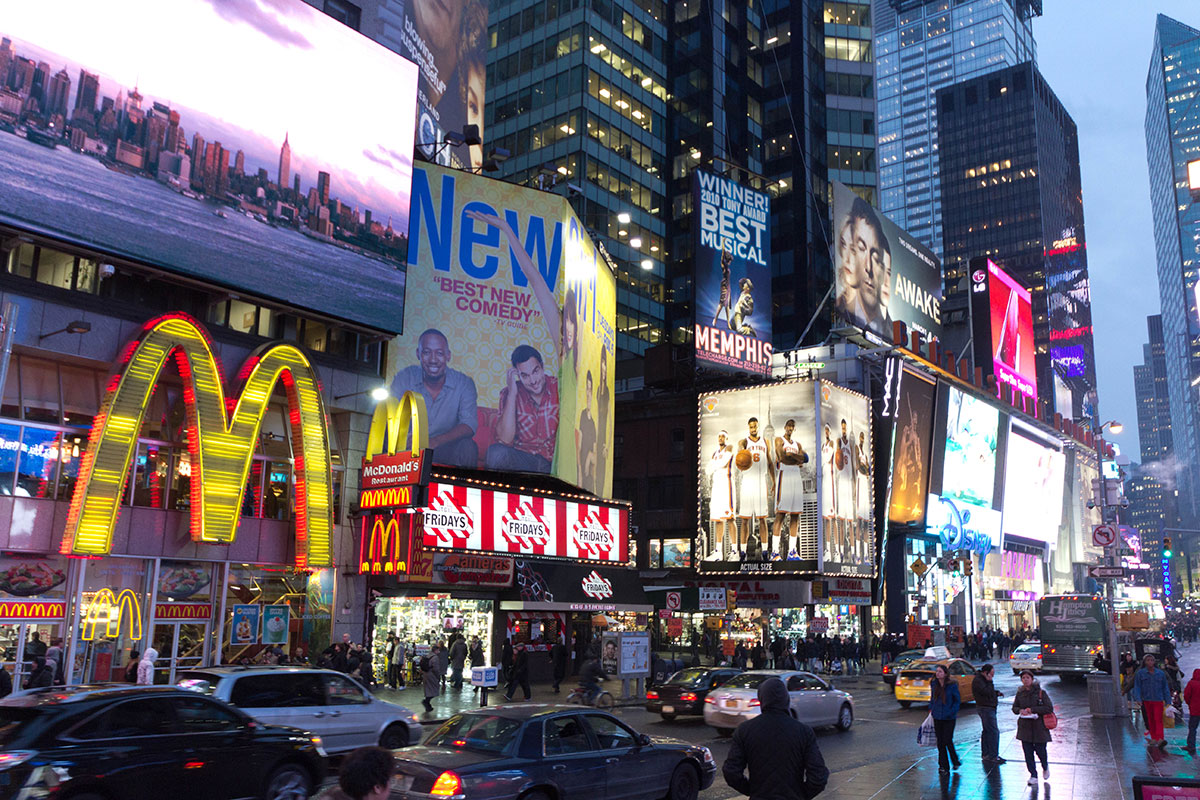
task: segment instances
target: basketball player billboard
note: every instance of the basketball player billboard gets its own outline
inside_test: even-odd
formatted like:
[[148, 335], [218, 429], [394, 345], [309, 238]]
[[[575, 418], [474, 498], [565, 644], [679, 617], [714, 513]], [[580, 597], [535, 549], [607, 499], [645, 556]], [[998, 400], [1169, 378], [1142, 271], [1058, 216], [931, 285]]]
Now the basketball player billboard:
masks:
[[820, 463], [820, 499], [821, 527], [820, 572], [834, 574], [874, 575], [874, 545], [872, 436], [869, 398], [822, 380], [819, 385], [818, 452]]
[[697, 362], [726, 370], [764, 374], [769, 372], [772, 352], [771, 319], [770, 225], [769, 198], [765, 193], [752, 190], [722, 176], [698, 170], [693, 173], [693, 217], [696, 294], [695, 311], [695, 349]]
[[898, 397], [892, 452], [891, 492], [889, 506], [889, 522], [901, 525], [921, 525], [925, 517], [929, 482], [932, 429], [936, 384], [913, 372], [905, 371]]
[[700, 573], [816, 572], [818, 565], [818, 512], [815, 396], [816, 384], [811, 381], [795, 381], [702, 395], [699, 401], [699, 526], [696, 551]]

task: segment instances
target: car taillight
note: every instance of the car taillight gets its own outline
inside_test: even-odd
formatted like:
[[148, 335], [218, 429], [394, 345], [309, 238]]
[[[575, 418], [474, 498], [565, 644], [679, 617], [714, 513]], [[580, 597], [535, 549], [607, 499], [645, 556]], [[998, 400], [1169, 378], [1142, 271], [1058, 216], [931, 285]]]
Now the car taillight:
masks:
[[680, 700], [684, 702], [693, 702], [697, 700], [697, 694], [688, 692], [690, 693], [684, 693], [680, 695]]
[[0, 770], [6, 770], [25, 762], [32, 758], [36, 755], [36, 751], [22, 750], [14, 750], [12, 751], [0, 752]]
[[714, 704], [715, 706], [716, 702], [715, 699], [711, 697], [705, 697], [704, 702], [707, 704]]
[[646, 699], [648, 700], [659, 699], [659, 692], [652, 690], [646, 691]]
[[753, 699], [749, 702], [750, 707], [757, 707], [761, 705], [761, 703], [759, 699]]
[[460, 794], [462, 789], [462, 781], [455, 772], [447, 771], [440, 774], [435, 781], [430, 792], [431, 795], [439, 797], [450, 797]]

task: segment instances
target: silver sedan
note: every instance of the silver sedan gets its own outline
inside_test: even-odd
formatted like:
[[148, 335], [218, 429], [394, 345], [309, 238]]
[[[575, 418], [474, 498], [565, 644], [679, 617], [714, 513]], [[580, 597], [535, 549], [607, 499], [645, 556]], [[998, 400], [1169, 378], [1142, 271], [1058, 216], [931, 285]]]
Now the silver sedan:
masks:
[[716, 729], [720, 735], [727, 736], [744, 720], [758, 715], [760, 711], [757, 689], [761, 682], [770, 677], [779, 677], [784, 683], [790, 697], [790, 711], [795, 718], [813, 727], [833, 725], [844, 732], [851, 727], [854, 716], [853, 697], [848, 693], [834, 688], [823, 679], [809, 672], [790, 670], [755, 670], [736, 675], [720, 687], [710, 692], [705, 700], [704, 711], [705, 722]]

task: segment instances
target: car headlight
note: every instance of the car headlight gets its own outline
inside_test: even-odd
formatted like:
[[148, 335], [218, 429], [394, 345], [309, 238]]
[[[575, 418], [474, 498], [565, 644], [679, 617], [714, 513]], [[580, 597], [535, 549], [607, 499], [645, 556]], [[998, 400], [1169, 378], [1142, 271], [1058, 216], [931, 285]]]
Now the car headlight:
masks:
[[321, 737], [313, 735], [315, 736], [311, 736], [311, 740], [315, 748], [320, 756], [325, 757], [328, 755], [323, 746], [323, 741]]
[[414, 714], [410, 714], [409, 719], [412, 723], [420, 725], [420, 719], [417, 714], [413, 713]]

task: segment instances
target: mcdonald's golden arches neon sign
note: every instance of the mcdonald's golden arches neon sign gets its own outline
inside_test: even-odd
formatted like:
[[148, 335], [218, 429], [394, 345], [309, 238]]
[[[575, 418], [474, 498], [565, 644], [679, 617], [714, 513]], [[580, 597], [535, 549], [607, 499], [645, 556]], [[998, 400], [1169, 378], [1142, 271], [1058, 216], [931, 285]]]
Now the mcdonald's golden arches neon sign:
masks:
[[[406, 391], [398, 398], [389, 398], [376, 406], [369, 431], [366, 459], [370, 460], [377, 455], [394, 455], [404, 446], [404, 442], [411, 440], [410, 449], [412, 458], [418, 458], [428, 446], [428, 415], [423, 395], [412, 391]], [[401, 438], [401, 432], [407, 428], [408, 438]]]
[[140, 640], [142, 636], [142, 609], [137, 595], [130, 589], [122, 589], [116, 596], [110, 588], [103, 588], [96, 593], [88, 605], [83, 624], [81, 638], [87, 641], [93, 641], [97, 624], [103, 621], [105, 625], [104, 638], [115, 639], [119, 635], [121, 622], [128, 618], [129, 639]]
[[269, 400], [278, 382], [282, 382], [287, 398], [296, 472], [296, 566], [301, 568], [330, 566], [332, 557], [332, 483], [326, 415], [318, 379], [305, 354], [295, 345], [274, 342], [257, 349], [246, 361], [239, 375], [240, 393], [226, 398], [222, 371], [205, 330], [192, 317], [178, 312], [148, 321], [139, 337], [126, 347], [94, 423], [71, 502], [61, 550], [64, 554], [99, 555], [110, 553], [122, 493], [147, 407], [166, 361], [173, 356], [183, 381], [188, 448], [191, 459], [191, 531], [194, 542], [229, 543], [234, 539], [254, 449]]
[[360, 574], [393, 574], [407, 572], [407, 537], [401, 527], [406, 528], [410, 521], [405, 519], [402, 527], [401, 513], [367, 515], [362, 518], [362, 533], [360, 549]]

